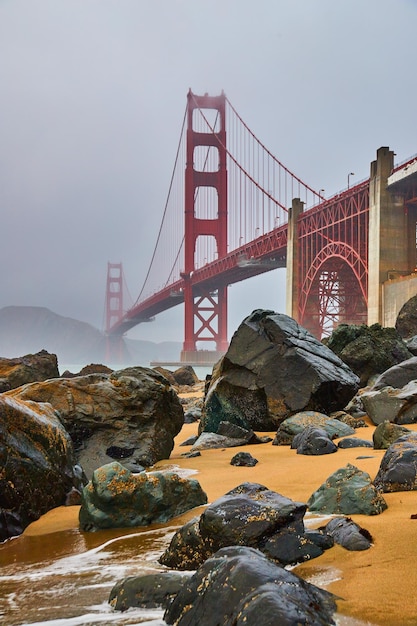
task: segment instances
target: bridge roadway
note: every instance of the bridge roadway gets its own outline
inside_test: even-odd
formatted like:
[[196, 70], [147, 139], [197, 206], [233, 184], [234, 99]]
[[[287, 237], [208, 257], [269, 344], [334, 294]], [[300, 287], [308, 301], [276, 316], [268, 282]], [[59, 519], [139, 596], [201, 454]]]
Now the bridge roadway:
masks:
[[[191, 276], [191, 281], [193, 288], [193, 292], [197, 297], [200, 287], [204, 292], [213, 291], [225, 286], [233, 284], [275, 269], [286, 267], [288, 225], [285, 224], [273, 230], [234, 250], [224, 257], [216, 260], [194, 271]], [[154, 316], [184, 302], [184, 293], [185, 279], [181, 278], [133, 307], [110, 329], [109, 336], [120, 336], [138, 324], [151, 321]]]

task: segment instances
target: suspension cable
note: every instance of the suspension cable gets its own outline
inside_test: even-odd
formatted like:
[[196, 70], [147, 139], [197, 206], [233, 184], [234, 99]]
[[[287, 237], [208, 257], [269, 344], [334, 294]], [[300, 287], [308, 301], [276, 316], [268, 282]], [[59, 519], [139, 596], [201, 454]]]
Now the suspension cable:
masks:
[[162, 218], [157, 238], [151, 259], [146, 276], [139, 294], [136, 300], [135, 304], [137, 304], [141, 297], [144, 290], [151, 271], [152, 265], [155, 258], [157, 249], [160, 239], [164, 222], [166, 216], [169, 200], [173, 184], [175, 172], [179, 156], [187, 114], [187, 106], [184, 113], [180, 136], [178, 145], [173, 169], [166, 201]]

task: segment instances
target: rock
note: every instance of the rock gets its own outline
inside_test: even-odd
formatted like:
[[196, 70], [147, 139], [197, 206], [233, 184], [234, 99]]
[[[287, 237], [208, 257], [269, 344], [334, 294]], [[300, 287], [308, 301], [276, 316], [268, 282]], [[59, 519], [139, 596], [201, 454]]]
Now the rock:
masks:
[[240, 452], [235, 455], [231, 458], [230, 464], [236, 466], [242, 466], [251, 467], [255, 466], [259, 461], [249, 453], [245, 452]]
[[338, 411], [330, 414], [330, 418], [339, 420], [340, 421], [355, 429], [360, 428], [367, 427], [367, 425], [363, 418], [364, 415], [366, 415], [363, 410], [360, 415], [355, 411], [355, 416], [345, 411]]
[[161, 375], [149, 368], [134, 367], [107, 374], [93, 374], [67, 379], [55, 379], [23, 386], [5, 394], [10, 397], [50, 403], [59, 413], [62, 422], [73, 439], [77, 461], [90, 479], [95, 469], [112, 461], [115, 457], [130, 468], [150, 467], [160, 459], [168, 459], [174, 446], [174, 438], [180, 431], [183, 425], [183, 410], [176, 393]]
[[413, 296], [403, 305], [398, 314], [395, 325], [396, 330], [402, 338], [410, 338], [417, 334], [417, 296]]
[[177, 385], [182, 385], [193, 386], [194, 384], [200, 382], [192, 366], [187, 365], [179, 368], [174, 371], [172, 375]]
[[198, 422], [201, 418], [202, 412], [200, 408], [194, 408], [187, 410], [184, 414], [184, 423], [191, 423]]
[[360, 470], [351, 464], [347, 464], [345, 468], [339, 469], [330, 476], [309, 499], [307, 503], [309, 510], [323, 513], [351, 515], [355, 514], [372, 515], [380, 514], [387, 508], [387, 504], [376, 488], [372, 483], [369, 474]]
[[330, 439], [326, 430], [312, 426], [309, 426], [299, 433], [295, 435], [291, 443], [291, 448], [296, 449], [298, 454], [309, 455], [321, 455], [333, 453], [337, 451], [337, 447]]
[[188, 438], [183, 442], [179, 445], [182, 446], [191, 446], [197, 441], [198, 437], [199, 436], [195, 435]]
[[302, 432], [305, 428], [310, 427], [321, 428], [325, 430], [328, 436], [332, 439], [354, 434], [354, 429], [341, 421], [333, 419], [326, 415], [315, 411], [303, 411], [283, 421], [279, 427], [273, 441], [273, 445], [291, 445], [294, 436]]
[[201, 430], [216, 432], [221, 421], [229, 421], [249, 430], [262, 431], [275, 430], [284, 419], [302, 410], [314, 410], [326, 412], [342, 409], [355, 394], [358, 388], [359, 381], [353, 373], [336, 355], [290, 317], [270, 311], [256, 310], [242, 322], [232, 339], [227, 353], [214, 369], [206, 397], [201, 426]]
[[412, 356], [401, 336], [395, 328], [382, 328], [378, 323], [371, 326], [363, 325], [354, 325], [340, 324], [332, 333], [326, 342], [327, 346], [341, 358], [360, 379], [360, 386], [363, 387], [367, 385], [370, 378], [376, 374], [380, 374], [394, 365], [408, 359]]
[[390, 445], [402, 436], [411, 432], [410, 430], [402, 426], [393, 423], [388, 421], [382, 421], [375, 429], [373, 435], [373, 439], [374, 449], [388, 449]]
[[325, 543], [316, 542], [306, 533], [303, 521], [306, 505], [291, 500], [256, 483], [243, 483], [208, 506], [199, 519], [195, 519], [186, 524], [175, 533], [169, 547], [159, 559], [160, 563], [172, 568], [183, 569], [195, 569], [217, 550], [223, 547], [233, 545], [245, 545], [255, 547], [284, 565], [314, 558], [323, 552]]
[[389, 446], [381, 461], [380, 467], [374, 481], [375, 486], [380, 490], [384, 492], [391, 492], [417, 490], [417, 433], [412, 432], [402, 436]]
[[254, 548], [233, 546], [221, 550], [199, 567], [196, 573], [187, 581], [164, 614], [164, 620], [168, 625], [183, 626], [253, 626], [292, 626], [296, 624], [310, 624], [316, 626], [329, 626], [334, 624], [333, 615], [336, 610], [335, 598], [332, 594], [306, 582], [294, 574], [275, 564]]
[[81, 489], [82, 479], [76, 469], [71, 440], [51, 405], [19, 400], [8, 397], [3, 394], [0, 399], [0, 542], [22, 532], [27, 525], [51, 509], [63, 505], [72, 488]]
[[207, 497], [196, 479], [185, 479], [173, 472], [154, 472], [134, 474], [117, 462], [113, 462], [95, 470], [92, 479], [82, 491], [82, 503], [79, 514], [80, 529], [84, 531], [95, 531], [99, 529], [144, 526], [155, 523], [163, 523], [179, 515], [184, 512], [207, 502]]
[[391, 367], [381, 374], [375, 381], [372, 386], [372, 390], [380, 390], [388, 386], [396, 389], [400, 389], [412, 381], [417, 380], [417, 357], [413, 357]]
[[36, 381], [43, 381], [52, 378], [58, 378], [59, 376], [57, 357], [55, 354], [49, 354], [47, 351], [43, 350], [35, 354], [28, 354], [24, 356], [10, 359], [0, 357], [0, 381], [1, 388], [5, 391], [19, 387], [24, 384]]
[[217, 434], [232, 438], [242, 439], [246, 440], [247, 444], [254, 444], [265, 443], [272, 440], [268, 437], [258, 437], [252, 430], [248, 430], [241, 427], [235, 424], [228, 422], [220, 422], [218, 427]]
[[192, 446], [191, 451], [210, 449], [227, 448], [240, 446], [247, 445], [246, 439], [239, 439], [225, 436], [210, 432], [203, 432]]
[[167, 369], [160, 366], [157, 366], [152, 368], [154, 371], [162, 375], [171, 385], [175, 386], [177, 383], [173, 375], [173, 372]]
[[369, 549], [372, 544], [372, 538], [369, 532], [361, 527], [349, 518], [341, 517], [339, 518], [334, 518], [328, 522], [324, 529], [326, 533], [330, 534], [334, 539], [335, 542], [350, 551], [361, 551]]
[[189, 574], [175, 571], [166, 571], [156, 573], [144, 574], [136, 576], [130, 576], [118, 582], [112, 589], [109, 596], [109, 603], [114, 610], [125, 611], [131, 607], [150, 608], [157, 608], [161, 607], [166, 609], [180, 590], [182, 586], [189, 578]]
[[377, 425], [385, 421], [390, 421], [399, 424], [409, 424], [417, 422], [417, 380], [410, 382], [401, 389], [395, 389], [391, 387], [385, 387], [381, 389], [377, 389], [372, 388], [362, 394], [362, 401], [368, 415], [374, 424]]
[[409, 351], [415, 356], [417, 356], [417, 335], [415, 335], [409, 338], [404, 338], [405, 343]]
[[343, 449], [361, 447], [373, 448], [373, 443], [367, 440], [362, 439], [355, 437], [345, 437], [338, 442], [338, 448]]

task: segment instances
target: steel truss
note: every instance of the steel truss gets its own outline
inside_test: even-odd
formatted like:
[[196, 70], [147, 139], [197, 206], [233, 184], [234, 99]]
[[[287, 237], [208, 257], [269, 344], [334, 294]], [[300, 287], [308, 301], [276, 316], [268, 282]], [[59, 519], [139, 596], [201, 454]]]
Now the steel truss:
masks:
[[299, 250], [299, 260], [298, 273], [300, 286], [298, 307], [300, 323], [320, 338], [330, 332], [338, 322], [359, 323], [366, 322], [367, 300], [368, 254], [369, 183], [367, 181], [319, 205], [318, 209], [300, 216], [298, 224]]

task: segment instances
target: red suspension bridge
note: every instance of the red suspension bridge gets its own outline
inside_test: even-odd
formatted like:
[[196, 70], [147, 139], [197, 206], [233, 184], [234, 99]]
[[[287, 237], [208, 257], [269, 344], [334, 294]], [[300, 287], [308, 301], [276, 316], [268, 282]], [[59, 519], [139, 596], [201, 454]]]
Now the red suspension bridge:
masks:
[[417, 194], [415, 158], [394, 169], [393, 154], [388, 148], [381, 148], [371, 166], [371, 178], [327, 199], [305, 183], [281, 163], [256, 137], [241, 118], [224, 93], [218, 96], [196, 96], [190, 89], [168, 194], [158, 235], [147, 274], [136, 302], [126, 310], [123, 301], [122, 264], [108, 264], [106, 299], [106, 330], [109, 337], [119, 338], [135, 325], [149, 321], [164, 311], [184, 302], [184, 341], [181, 360], [189, 363], [215, 359], [227, 350], [227, 286], [280, 267], [287, 267], [287, 313], [318, 337], [326, 336], [339, 322], [366, 323], [381, 322], [382, 308], [381, 286], [390, 276], [413, 274], [416, 264], [416, 216]]

